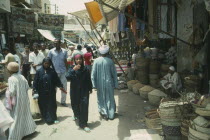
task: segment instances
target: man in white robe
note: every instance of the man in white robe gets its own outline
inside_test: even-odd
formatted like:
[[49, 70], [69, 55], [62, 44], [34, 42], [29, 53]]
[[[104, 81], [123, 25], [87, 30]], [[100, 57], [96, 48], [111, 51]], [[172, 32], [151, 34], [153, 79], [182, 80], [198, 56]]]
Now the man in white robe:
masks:
[[180, 79], [179, 75], [175, 70], [174, 66], [170, 66], [169, 69], [169, 73], [163, 77], [161, 81], [160, 82], [162, 87], [166, 90], [170, 90], [170, 91], [172, 94], [175, 93], [181, 89], [182, 87], [181, 79]]
[[36, 125], [32, 117], [31, 111], [30, 110], [30, 106], [28, 94], [28, 90], [29, 88], [27, 80], [22, 75], [18, 73], [19, 68], [19, 64], [18, 64], [15, 62], [10, 62], [7, 67], [7, 68], [11, 75], [8, 80], [8, 88], [11, 97], [15, 98], [15, 102], [10, 112], [11, 117], [14, 119], [14, 122], [9, 129], [9, 136], [8, 140], [20, 140], [25, 136], [29, 135], [35, 132], [36, 126]]

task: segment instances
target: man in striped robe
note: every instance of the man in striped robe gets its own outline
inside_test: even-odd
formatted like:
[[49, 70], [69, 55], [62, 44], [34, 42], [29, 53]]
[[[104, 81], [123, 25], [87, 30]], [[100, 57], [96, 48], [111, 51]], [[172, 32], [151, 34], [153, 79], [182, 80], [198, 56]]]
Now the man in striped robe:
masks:
[[19, 65], [15, 62], [10, 62], [7, 67], [7, 68], [11, 75], [8, 80], [8, 88], [11, 97], [15, 98], [15, 103], [14, 103], [10, 112], [11, 117], [14, 119], [14, 122], [9, 129], [9, 136], [8, 140], [20, 140], [25, 136], [26, 136], [35, 132], [36, 126], [36, 125], [32, 117], [31, 111], [30, 110], [30, 106], [28, 94], [28, 90], [29, 88], [27, 80], [22, 75], [18, 73], [19, 69]]

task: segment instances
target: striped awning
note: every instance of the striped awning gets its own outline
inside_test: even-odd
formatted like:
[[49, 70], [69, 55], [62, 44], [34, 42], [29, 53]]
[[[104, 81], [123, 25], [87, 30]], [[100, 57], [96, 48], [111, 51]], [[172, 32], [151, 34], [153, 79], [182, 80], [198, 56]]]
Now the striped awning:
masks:
[[[97, 24], [106, 24], [117, 16], [118, 16], [119, 12], [112, 9], [113, 8], [107, 7], [108, 6], [102, 4], [99, 2], [100, 0], [99, 0], [98, 0], [100, 8], [101, 12], [103, 16], [103, 19], [98, 22]], [[121, 10], [125, 8], [125, 7], [129, 5], [133, 2], [135, 1], [133, 0], [102, 0], [100, 1], [102, 1], [107, 4], [115, 8], [117, 8]], [[87, 18], [88, 13], [86, 9], [85, 9], [83, 10], [82, 10], [70, 13], [71, 14], [76, 16], [80, 18]]]
[[[120, 10], [122, 10], [127, 6], [131, 4], [131, 3], [135, 1], [133, 0], [100, 0], [102, 1], [108, 5], [113, 6], [111, 7], [118, 8]], [[112, 9], [113, 8], [108, 7], [105, 5], [99, 3], [100, 5], [100, 7], [105, 19], [106, 19], [106, 22], [108, 22], [115, 18], [117, 15], [118, 17], [119, 12]]]

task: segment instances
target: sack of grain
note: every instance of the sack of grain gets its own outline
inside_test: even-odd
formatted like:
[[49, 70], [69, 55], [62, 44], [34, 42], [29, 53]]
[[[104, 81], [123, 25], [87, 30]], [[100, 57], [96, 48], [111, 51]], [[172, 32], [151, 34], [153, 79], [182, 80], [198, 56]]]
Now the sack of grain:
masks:
[[160, 63], [157, 61], [151, 61], [149, 67], [149, 73], [152, 74], [158, 74], [160, 70]]
[[167, 97], [167, 95], [163, 92], [159, 90], [156, 89], [148, 93], [148, 96], [149, 102], [153, 105], [159, 106], [161, 99]]
[[136, 84], [132, 86], [132, 89], [133, 93], [139, 95], [139, 89], [143, 87], [144, 85], [140, 83], [136, 83]]
[[154, 88], [150, 86], [145, 86], [140, 89], [139, 90], [140, 96], [144, 99], [148, 99], [148, 93], [152, 91], [153, 89], [154, 91]]
[[137, 71], [136, 73], [136, 77], [138, 81], [139, 79], [140, 83], [145, 84], [149, 84], [149, 76], [147, 72], [145, 72]]
[[131, 90], [132, 90], [132, 86], [140, 81], [136, 80], [132, 80], [128, 82], [127, 83], [128, 89]]

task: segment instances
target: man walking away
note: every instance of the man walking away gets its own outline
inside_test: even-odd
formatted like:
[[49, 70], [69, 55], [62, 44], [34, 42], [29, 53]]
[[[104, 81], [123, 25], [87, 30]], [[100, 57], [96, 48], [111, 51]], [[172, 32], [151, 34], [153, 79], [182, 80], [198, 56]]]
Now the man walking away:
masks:
[[118, 86], [117, 75], [116, 69], [114, 63], [111, 59], [107, 57], [109, 50], [109, 46], [105, 45], [101, 47], [100, 47], [99, 51], [102, 56], [102, 57], [97, 58], [94, 62], [92, 70], [91, 78], [92, 80], [93, 88], [96, 88], [97, 90], [98, 104], [99, 112], [102, 117], [107, 120], [110, 119], [110, 120], [114, 119], [114, 115], [116, 110], [116, 106], [114, 96], [114, 88], [117, 88]]
[[[65, 90], [67, 90], [67, 81], [65, 76], [67, 69], [68, 65], [67, 67], [67, 56], [68, 58], [67, 51], [65, 49], [61, 48], [61, 41], [60, 39], [56, 39], [54, 42], [55, 44], [55, 48], [51, 49], [49, 52], [48, 56], [52, 61], [59, 78], [61, 81], [63, 85]], [[61, 92], [62, 96], [61, 94], [61, 105], [67, 107], [66, 100], [66, 94], [63, 92]]]
[[92, 62], [91, 63], [92, 59], [93, 56], [91, 47], [87, 46], [86, 49], [87, 51], [84, 55], [85, 66], [87, 67], [90, 72], [91, 72], [91, 70], [92, 64], [91, 66]]

